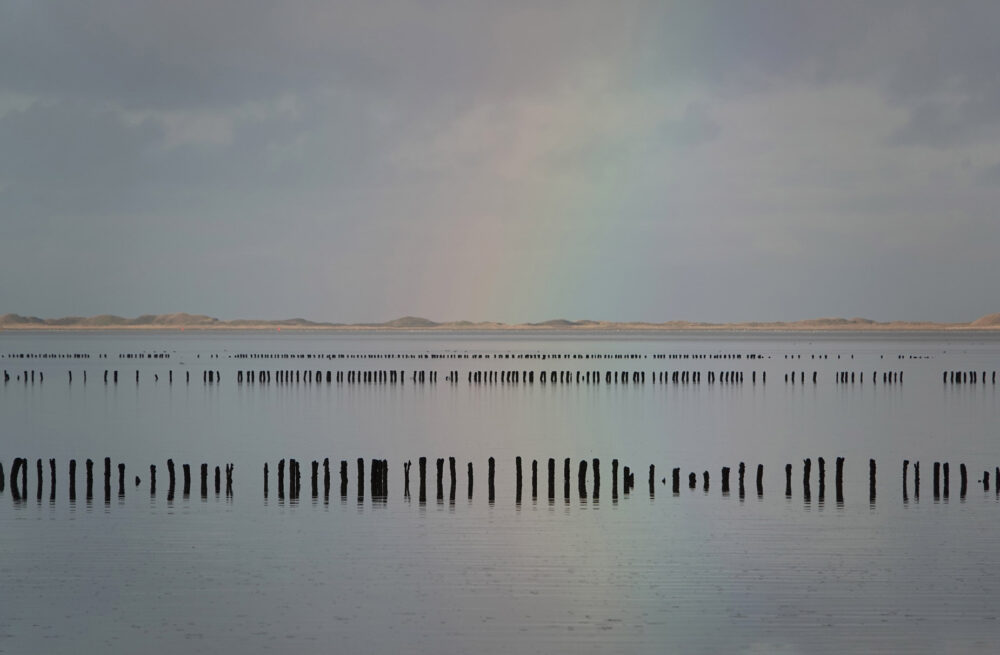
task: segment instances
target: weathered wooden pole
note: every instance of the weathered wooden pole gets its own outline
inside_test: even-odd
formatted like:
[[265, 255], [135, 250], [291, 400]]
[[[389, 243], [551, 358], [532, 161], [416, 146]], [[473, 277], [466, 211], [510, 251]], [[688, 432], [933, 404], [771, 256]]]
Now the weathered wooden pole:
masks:
[[[990, 474], [988, 470], [983, 472], [983, 479], [984, 491], [989, 492]], [[0, 478], [2, 478], [2, 474], [0, 474]]]
[[648, 481], [649, 494], [652, 498], [655, 494], [655, 465], [650, 464], [649, 468]]
[[105, 457], [104, 462], [104, 495], [106, 503], [110, 501], [111, 471], [111, 462], [110, 457]]
[[[71, 459], [69, 463], [69, 498], [71, 502], [76, 500], [76, 459]], [[2, 491], [2, 481], [3, 479], [2, 466], [0, 466], [0, 491]]]
[[454, 504], [455, 500], [457, 480], [456, 467], [456, 459], [452, 455], [449, 459], [449, 471], [450, 475], [449, 498], [450, 503]]
[[531, 469], [531, 496], [533, 500], [537, 499], [537, 492], [538, 470], [538, 464], [537, 460], [533, 459]]
[[359, 501], [363, 500], [364, 496], [364, 460], [362, 457], [358, 457], [356, 461], [357, 479], [357, 496]]
[[427, 458], [422, 456], [418, 460], [419, 484], [419, 490], [418, 499], [421, 504], [426, 503], [426, 468]]
[[571, 461], [568, 457], [564, 459], [564, 467], [563, 465], [564, 473], [564, 483], [563, 488], [564, 494], [564, 500], [568, 502], [570, 495], [570, 475]]
[[277, 479], [278, 481], [278, 495], [279, 501], [285, 497], [285, 487], [284, 483], [285, 475], [285, 460], [281, 459], [278, 463]]
[[944, 462], [942, 466], [943, 476], [943, 496], [946, 500], [949, 496], [949, 491], [950, 487], [949, 482], [949, 462]]
[[550, 502], [555, 500], [555, 458], [548, 458], [547, 475], [547, 488], [548, 494], [547, 496]]
[[920, 491], [920, 465], [919, 461], [914, 462], [914, 498], [918, 500]]
[[805, 458], [803, 464], [803, 497], [806, 502], [809, 502], [811, 498], [811, 458]]
[[963, 499], [965, 498], [967, 489], [967, 471], [965, 463], [960, 463], [960, 498]]
[[869, 464], [869, 492], [870, 502], [875, 500], [876, 494], [876, 463], [875, 459], [870, 459]]
[[697, 476], [695, 472], [690, 472], [688, 477], [689, 489], [695, 489], [697, 485]]
[[785, 465], [785, 470], [786, 482], [785, 493], [786, 497], [790, 498], [792, 494], [791, 485], [792, 465], [789, 463]]
[[436, 489], [437, 491], [436, 498], [439, 502], [443, 501], [444, 494], [443, 493], [443, 474], [444, 458], [436, 458]]
[[707, 493], [710, 487], [710, 480], [708, 471], [703, 471], [703, 491]]
[[410, 480], [409, 474], [411, 463], [409, 460], [403, 463], [404, 477], [404, 498], [410, 498], [409, 480]]
[[593, 488], [592, 497], [594, 500], [598, 500], [600, 496], [600, 462], [598, 458], [593, 458], [592, 462], [593, 478]]
[[201, 463], [200, 468], [200, 493], [202, 500], [207, 499], [208, 491], [208, 463]]
[[348, 490], [348, 464], [347, 460], [341, 460], [340, 465], [340, 494], [343, 500], [346, 498]]
[[473, 468], [473, 464], [471, 461], [467, 463], [468, 495], [468, 500], [472, 501], [473, 495], [474, 479]]
[[522, 462], [520, 456], [516, 456], [515, 460], [516, 472], [516, 503], [520, 504], [521, 500], [522, 480]]
[[492, 505], [495, 501], [495, 459], [491, 456], [488, 460], [488, 502]]
[[940, 497], [940, 473], [941, 467], [940, 462], [934, 462], [933, 467], [933, 495], [936, 500]]
[[327, 457], [323, 459], [324, 479], [324, 498], [328, 499], [330, 491], [331, 481], [330, 465], [329, 458]]
[[587, 461], [582, 459], [579, 464], [578, 475], [578, 488], [579, 496], [582, 500], [587, 498], [586, 482]]
[[745, 497], [745, 487], [744, 483], [746, 467], [745, 468], [745, 463], [741, 461], [738, 467], [738, 488], [739, 498], [742, 499]]
[[190, 470], [190, 465], [186, 463], [182, 465], [183, 473], [183, 495], [186, 499], [190, 493], [190, 483], [191, 479]]
[[[319, 466], [319, 462], [316, 460], [311, 460], [311, 474], [310, 478], [311, 486], [311, 495], [313, 499], [318, 498]], [[218, 468], [217, 471], [217, 476], [216, 493], [218, 493]]]
[[49, 458], [50, 478], [50, 502], [55, 502], [56, 486], [56, 462], [54, 458]]
[[[10, 484], [12, 496], [14, 501], [20, 501], [22, 496], [18, 479], [18, 475], [20, 472], [22, 465], [22, 458], [18, 457], [15, 457], [12, 463], [10, 474]], [[5, 376], [7, 375], [5, 371]]]
[[835, 464], [835, 482], [836, 502], [841, 505], [844, 502], [843, 497], [843, 479], [844, 457], [837, 457]]
[[619, 462], [616, 458], [612, 460], [612, 499], [615, 500], [618, 498], [618, 474]]
[[825, 493], [825, 460], [822, 456], [817, 458], [818, 466], [819, 490], [819, 499], [822, 503], [824, 499]]
[[125, 488], [124, 484], [125, 474], [125, 463], [119, 463], [117, 467], [119, 475], [118, 476], [118, 493], [119, 497], [123, 497], [125, 494]]
[[679, 493], [680, 487], [680, 468], [675, 467], [672, 471], [672, 493], [676, 495]]
[[724, 495], [728, 495], [730, 491], [729, 479], [730, 471], [730, 467], [724, 466], [721, 470], [721, 482], [722, 492]]
[[762, 497], [764, 492], [763, 483], [763, 464], [758, 464], [756, 472], [756, 489], [758, 497]]

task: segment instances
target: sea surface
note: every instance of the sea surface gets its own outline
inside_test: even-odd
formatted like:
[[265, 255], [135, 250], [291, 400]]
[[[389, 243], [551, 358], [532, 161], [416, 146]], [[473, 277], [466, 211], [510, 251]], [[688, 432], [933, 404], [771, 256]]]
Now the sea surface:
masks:
[[[1000, 398], [991, 374], [1000, 368], [1000, 335], [985, 333], [584, 333], [299, 332], [287, 331], [0, 332], [0, 366], [11, 378], [0, 386], [0, 456], [7, 484], [0, 494], [0, 653], [337, 653], [992, 652], [1000, 636], [1000, 500], [994, 470], [1000, 463]], [[356, 458], [387, 460], [387, 494], [373, 499], [368, 478], [358, 494]], [[325, 373], [402, 370], [403, 383], [326, 382]], [[301, 461], [301, 496], [277, 487], [278, 461]], [[299, 371], [299, 382], [238, 382], [238, 371]], [[472, 372], [533, 371], [534, 382], [469, 382]], [[16, 498], [9, 478], [14, 457], [28, 458], [26, 495]], [[312, 491], [310, 464], [330, 458], [332, 489]], [[950, 463], [950, 494], [933, 493], [933, 463]], [[213, 489], [213, 468], [234, 464], [232, 491]], [[620, 469], [613, 494], [613, 460], [634, 470], [635, 486], [626, 493]], [[418, 496], [418, 458], [428, 457], [426, 501]], [[178, 490], [168, 499], [166, 459], [177, 463]], [[84, 461], [94, 460], [94, 496], [85, 497]], [[844, 457], [842, 499], [835, 495], [834, 463]], [[575, 371], [599, 371], [601, 383], [575, 383]], [[193, 469], [190, 495], [179, 490], [183, 463]], [[548, 458], [556, 460], [555, 497], [548, 498]], [[437, 496], [436, 459], [445, 458], [443, 496]], [[110, 496], [103, 489], [104, 457], [113, 462]], [[495, 497], [488, 494], [488, 458], [496, 461]], [[457, 493], [451, 494], [448, 457], [457, 458]], [[601, 493], [594, 497], [593, 459], [601, 460]], [[70, 500], [69, 460], [77, 460], [75, 499]], [[700, 373], [700, 381], [671, 382], [673, 372]], [[514, 458], [522, 457], [524, 477], [519, 501]], [[570, 494], [564, 495], [563, 459], [571, 459]], [[340, 460], [348, 461], [348, 492], [341, 495]], [[209, 464], [209, 491], [202, 496], [198, 471]], [[582, 494], [576, 480], [580, 460], [589, 462]], [[737, 466], [747, 465], [745, 493], [738, 491]], [[538, 461], [538, 495], [531, 491], [531, 461]], [[965, 384], [942, 380], [949, 371], [966, 372]], [[731, 467], [731, 490], [722, 492], [722, 467]], [[551, 372], [571, 372], [573, 382], [551, 382]], [[605, 383], [607, 373], [628, 373], [628, 382]], [[757, 465], [764, 465], [763, 495], [754, 484]], [[119, 495], [117, 464], [125, 463], [124, 494]], [[825, 494], [819, 489], [819, 457], [826, 465]], [[960, 464], [968, 468], [967, 491], [960, 493]], [[403, 486], [406, 461], [412, 461], [409, 496]], [[680, 468], [680, 492], [672, 492], [672, 469]], [[157, 466], [157, 490], [151, 494], [149, 465]], [[304, 382], [306, 370], [322, 372], [322, 381]], [[785, 464], [792, 464], [791, 494], [786, 492]], [[472, 497], [467, 488], [468, 463], [474, 468]], [[49, 459], [57, 463], [55, 490], [49, 474]], [[869, 460], [878, 468], [872, 495]], [[41, 494], [35, 470], [43, 462]], [[807, 489], [802, 467], [812, 464]], [[912, 473], [921, 464], [919, 492]]]

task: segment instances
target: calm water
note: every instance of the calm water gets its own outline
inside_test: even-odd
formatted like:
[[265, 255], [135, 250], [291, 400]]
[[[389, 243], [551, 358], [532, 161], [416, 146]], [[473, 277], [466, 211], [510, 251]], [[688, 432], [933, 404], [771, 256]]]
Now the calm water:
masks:
[[[671, 335], [350, 334], [153, 332], [147, 333], [0, 333], [0, 364], [12, 377], [0, 390], [0, 459], [8, 476], [13, 456], [29, 458], [28, 499], [14, 503], [9, 483], [0, 497], [0, 653], [123, 652], [715, 652], [966, 651], [989, 649], [1000, 633], [1000, 500], [977, 481], [1000, 464], [1000, 402], [995, 384], [942, 385], [942, 370], [1000, 370], [1000, 335]], [[404, 385], [336, 384], [237, 385], [236, 370], [405, 370]], [[424, 456], [458, 458], [458, 497], [437, 499], [432, 477], [425, 505], [415, 495], [404, 498], [402, 462]], [[602, 460], [601, 498], [562, 497], [562, 458]], [[539, 384], [541, 370], [646, 371], [643, 385]], [[356, 457], [389, 459], [389, 495], [385, 503], [357, 499], [354, 463]], [[197, 466], [235, 464], [233, 496], [199, 496]], [[278, 499], [274, 471], [279, 458], [303, 461], [301, 499]], [[166, 500], [166, 458], [193, 465], [193, 495]], [[535, 370], [535, 384], [467, 384], [469, 370]], [[104, 501], [101, 469], [104, 456], [127, 465], [126, 495]], [[331, 497], [311, 497], [308, 462], [330, 457], [334, 478]], [[611, 499], [611, 458], [636, 470], [634, 492]], [[43, 499], [35, 498], [35, 459], [57, 458], [59, 476], [53, 503], [46, 462]], [[921, 498], [902, 497], [902, 459], [921, 462]], [[951, 497], [932, 497], [932, 462], [951, 462]], [[700, 384], [652, 384], [653, 372], [701, 371]], [[846, 457], [843, 504], [833, 502], [833, 459]], [[83, 459], [95, 459], [95, 498], [83, 498]], [[556, 499], [548, 501], [544, 476], [547, 458], [558, 459]], [[743, 384], [707, 384], [708, 371], [743, 371]], [[14, 359], [14, 353], [88, 353], [89, 359]], [[497, 460], [496, 502], [487, 501], [486, 464], [491, 455]], [[522, 503], [515, 503], [514, 457], [526, 459]], [[323, 359], [235, 359], [232, 354], [312, 354]], [[349, 495], [341, 499], [337, 471], [341, 458], [351, 461]], [[68, 459], [78, 459], [77, 502], [68, 501]], [[736, 494], [735, 468], [741, 460], [749, 466], [745, 499]], [[817, 456], [828, 462], [826, 499], [818, 499]], [[879, 462], [876, 500], [868, 494], [868, 458]], [[865, 383], [836, 384], [835, 371], [865, 372]], [[802, 460], [813, 460], [811, 497], [802, 493]], [[530, 462], [539, 460], [539, 499], [530, 497]], [[413, 370], [439, 371], [437, 383], [412, 384]], [[733, 467], [733, 493], [721, 494], [720, 467]], [[764, 496], [758, 499], [752, 476], [758, 463], [765, 465]], [[960, 499], [958, 466], [969, 465], [969, 493]], [[475, 465], [474, 497], [466, 498], [465, 464]], [[674, 497], [669, 480], [673, 466], [682, 470], [683, 489]], [[158, 494], [149, 495], [148, 465], [158, 465]], [[164, 359], [121, 359], [119, 353], [168, 353]], [[784, 464], [794, 464], [792, 496], [785, 497]], [[272, 465], [270, 496], [263, 498], [263, 462]], [[638, 354], [640, 359], [577, 359], [572, 356]], [[883, 386], [881, 373], [902, 371], [904, 382]], [[690, 359], [693, 354], [742, 354], [742, 359]], [[806, 384], [785, 384], [785, 373], [806, 371]], [[657, 466], [654, 497], [645, 485], [649, 464]], [[347, 358], [351, 354], [407, 355], [406, 359]], [[102, 383], [103, 370], [119, 370], [119, 385]], [[202, 384], [205, 369], [220, 371], [221, 383]], [[46, 377], [26, 384], [16, 376], [33, 369]], [[698, 489], [686, 489], [690, 471], [698, 472]], [[702, 491], [701, 471], [712, 474], [709, 492]], [[549, 359], [496, 359], [529, 354]], [[455, 369], [459, 383], [444, 380]]]

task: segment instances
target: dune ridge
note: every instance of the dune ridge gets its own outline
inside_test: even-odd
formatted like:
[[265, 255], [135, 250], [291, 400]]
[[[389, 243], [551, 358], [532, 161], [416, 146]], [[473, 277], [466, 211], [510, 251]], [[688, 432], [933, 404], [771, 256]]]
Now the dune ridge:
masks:
[[256, 330], [277, 329], [322, 330], [462, 330], [609, 331], [883, 331], [906, 330], [1000, 330], [1000, 313], [989, 314], [967, 323], [910, 322], [902, 321], [879, 322], [861, 317], [850, 318], [826, 317], [795, 321], [715, 323], [678, 320], [657, 323], [554, 319], [536, 323], [510, 324], [489, 321], [473, 322], [468, 320], [440, 322], [421, 317], [406, 316], [380, 323], [347, 323], [317, 322], [302, 318], [274, 320], [244, 319], [223, 320], [206, 315], [181, 313], [146, 314], [131, 318], [107, 314], [88, 317], [74, 316], [55, 318], [43, 318], [12, 313], [0, 315], [0, 330], [40, 330], [51, 329], [74, 330], [112, 329], [231, 329]]

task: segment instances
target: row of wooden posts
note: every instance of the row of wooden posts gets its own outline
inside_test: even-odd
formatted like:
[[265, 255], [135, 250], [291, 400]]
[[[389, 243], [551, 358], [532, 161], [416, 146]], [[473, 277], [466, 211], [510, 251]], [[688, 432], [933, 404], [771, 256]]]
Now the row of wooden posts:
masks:
[[[403, 370], [350, 370], [346, 371], [296, 370], [238, 370], [236, 376], [238, 384], [302, 383], [403, 384], [407, 377], [414, 383], [437, 382], [439, 372], [412, 370], [409, 375]], [[540, 384], [601, 384], [644, 384], [647, 380], [646, 372], [633, 370], [613, 371], [588, 371], [544, 370], [537, 373]], [[500, 370], [467, 371], [466, 379], [469, 384], [533, 384], [536, 379], [536, 371]], [[702, 371], [655, 371], [648, 374], [652, 383], [699, 384], [702, 380]], [[987, 371], [944, 371], [943, 382], [947, 384], [974, 384], [987, 382]], [[706, 375], [707, 383], [740, 384], [744, 383], [744, 371], [708, 371]], [[835, 375], [835, 383], [842, 384], [864, 383], [864, 372], [838, 371]], [[16, 379], [25, 383], [35, 383], [37, 374], [39, 383], [44, 382], [44, 371], [24, 370]], [[886, 371], [881, 373], [883, 384], [903, 383], [903, 371]], [[216, 370], [202, 370], [203, 384], [221, 384], [221, 373]], [[806, 371], [784, 373], [784, 383], [806, 383]], [[104, 369], [102, 382], [118, 384], [119, 371]], [[446, 373], [445, 380], [454, 384], [460, 381], [459, 371], [453, 370]], [[811, 384], [818, 384], [818, 371], [811, 371]], [[3, 373], [4, 383], [11, 381], [11, 374], [5, 369]], [[757, 371], [750, 371], [751, 384], [757, 382]], [[873, 370], [871, 380], [876, 385], [879, 373]], [[761, 371], [761, 382], [766, 384], [767, 372]], [[190, 383], [191, 371], [185, 371], [185, 382]], [[169, 384], [173, 382], [173, 370], [167, 372]], [[140, 382], [140, 372], [135, 370], [135, 384]], [[992, 371], [991, 383], [996, 385], [996, 372]], [[69, 383], [73, 383], [73, 370], [68, 372]], [[87, 383], [87, 370], [82, 372], [83, 383]], [[159, 381], [159, 374], [154, 372], [154, 380]]]
[[[580, 460], [576, 473], [578, 494], [582, 498], [600, 498], [601, 476], [600, 459], [590, 460]], [[288, 459], [286, 487], [286, 462], [283, 458], [277, 465], [277, 493], [280, 498], [297, 499], [301, 492], [301, 461]], [[388, 496], [388, 459], [372, 459], [369, 482], [373, 500], [385, 500]], [[10, 473], [10, 488], [15, 501], [27, 497], [28, 459], [14, 458]], [[934, 499], [950, 496], [950, 463], [933, 462], [932, 489]], [[837, 502], [843, 502], [843, 483], [844, 457], [836, 457], [834, 483]], [[418, 459], [419, 483], [418, 492], [421, 503], [427, 499], [427, 457]], [[547, 464], [547, 498], [556, 498], [556, 458], [549, 458]], [[802, 469], [803, 496], [807, 501], [811, 498], [812, 459], [805, 458]], [[563, 461], [563, 497], [570, 498], [573, 460], [566, 457]], [[359, 457], [356, 461], [357, 496], [363, 499], [365, 492], [365, 459]], [[522, 499], [523, 476], [522, 457], [515, 457], [515, 493], [517, 503]], [[436, 459], [436, 494], [438, 499], [444, 499], [444, 457]], [[539, 492], [539, 461], [532, 460], [530, 466], [530, 495], [537, 499]], [[447, 460], [449, 475], [449, 497], [454, 501], [457, 483], [456, 459], [450, 456]], [[627, 496], [635, 487], [635, 471], [624, 465], [622, 473], [622, 490]], [[490, 502], [495, 501], [495, 458], [488, 459], [487, 487]], [[818, 499], [825, 498], [826, 467], [824, 458], [818, 457]], [[611, 496], [617, 499], [619, 492], [619, 459], [611, 461]], [[340, 496], [348, 495], [348, 460], [341, 460], [339, 472]], [[107, 456], [104, 460], [104, 495], [107, 500], [111, 496], [112, 462]], [[94, 462], [87, 458], [85, 493], [88, 500], [93, 498]], [[322, 486], [324, 495], [329, 496], [331, 484], [330, 459], [322, 460]], [[311, 489], [313, 497], [318, 496], [320, 462], [314, 459], [311, 463]], [[76, 500], [76, 459], [69, 460], [69, 499]], [[740, 498], [746, 494], [746, 465], [740, 461], [737, 470], [737, 487]], [[876, 460], [869, 459], [869, 498], [874, 501], [876, 494]], [[56, 498], [56, 459], [49, 459], [50, 501]], [[175, 466], [172, 459], [167, 459], [169, 501], [175, 494]], [[208, 495], [209, 464], [202, 463], [200, 469], [201, 497]], [[909, 499], [910, 460], [903, 460], [903, 499]], [[967, 466], [963, 463], [959, 465], [960, 481], [959, 496], [965, 498], [968, 486]], [[232, 496], [234, 464], [225, 464], [225, 495]], [[674, 467], [671, 474], [671, 493], [678, 494], [681, 489], [681, 468]], [[183, 463], [183, 496], [189, 496], [191, 487], [191, 466]], [[410, 498], [410, 479], [411, 461], [403, 462], [404, 497]], [[913, 463], [913, 497], [920, 497], [920, 462]], [[41, 500], [43, 493], [43, 460], [38, 458], [36, 497]], [[730, 467], [721, 467], [721, 492], [730, 494]], [[125, 463], [118, 463], [118, 493], [121, 498], [125, 493]], [[755, 482], [757, 496], [763, 496], [763, 464], [757, 464]], [[785, 495], [791, 498], [793, 466], [785, 464]], [[149, 493], [155, 496], [157, 486], [156, 465], [149, 466]], [[473, 495], [473, 462], [467, 462], [467, 491], [469, 500]], [[656, 487], [655, 465], [650, 465], [648, 471], [649, 494], [654, 496]], [[264, 463], [264, 497], [269, 496], [270, 474], [269, 465]], [[220, 493], [222, 468], [214, 466], [214, 491]], [[690, 472], [687, 476], [687, 488], [698, 488], [698, 473]], [[710, 472], [704, 471], [701, 476], [703, 490], [708, 493], [710, 486]], [[980, 481], [985, 491], [990, 490], [990, 472], [986, 469]], [[995, 468], [996, 491], [1000, 495], [1000, 467]], [[4, 491], [5, 477], [0, 462], [0, 492]], [[587, 485], [588, 463], [590, 467], [592, 485], [589, 492]], [[135, 486], [141, 485], [141, 479], [135, 475]]]
[[[28, 495], [27, 486], [27, 474], [29, 463], [28, 459], [18, 457], [13, 460], [10, 472], [10, 484], [12, 496], [16, 500], [26, 499]], [[85, 462], [85, 498], [90, 501], [94, 495], [94, 461], [88, 458]], [[112, 462], [110, 457], [104, 458], [103, 487], [105, 501], [111, 498]], [[76, 500], [76, 483], [77, 461], [71, 458], [68, 467], [68, 492], [70, 501]], [[176, 483], [175, 466], [173, 459], [167, 459], [168, 482], [167, 497], [171, 501], [175, 494]], [[57, 474], [55, 458], [48, 460], [50, 475], [49, 500], [56, 500]], [[126, 486], [125, 463], [117, 463], [117, 495], [124, 498]], [[203, 498], [207, 497], [209, 488], [208, 484], [209, 466], [206, 462], [200, 465], [200, 491]], [[182, 493], [185, 498], [191, 493], [191, 465], [186, 463], [182, 465], [183, 481]], [[233, 494], [233, 477], [234, 465], [230, 463], [225, 465], [225, 491], [228, 498]], [[43, 496], [43, 459], [37, 459], [36, 497], [40, 500]], [[149, 465], [149, 485], [150, 495], [155, 495], [157, 490], [157, 465]], [[222, 468], [214, 466], [214, 492], [220, 494]], [[2, 462], [0, 465], [0, 492], [4, 491], [5, 481]], [[137, 488], [141, 483], [141, 477], [135, 475], [134, 483]]]

